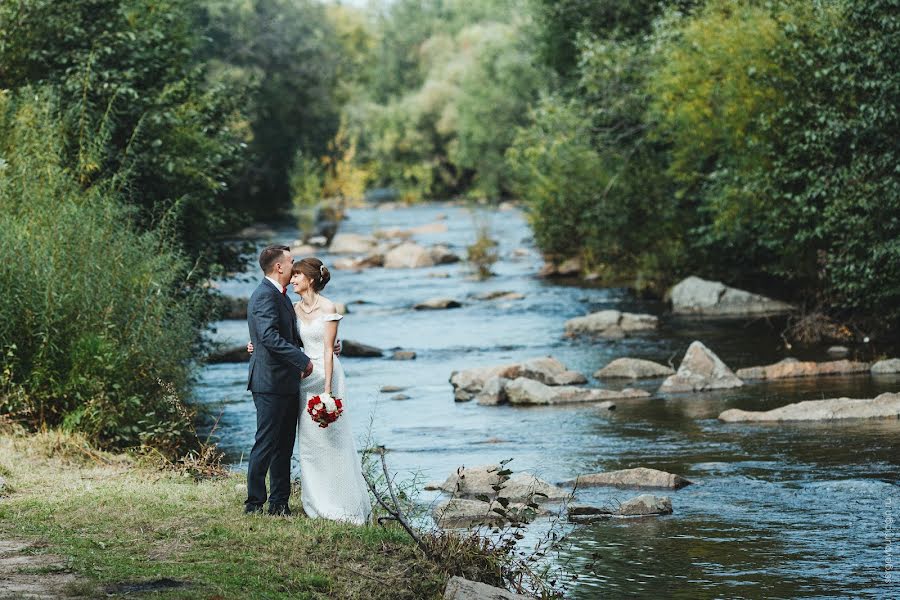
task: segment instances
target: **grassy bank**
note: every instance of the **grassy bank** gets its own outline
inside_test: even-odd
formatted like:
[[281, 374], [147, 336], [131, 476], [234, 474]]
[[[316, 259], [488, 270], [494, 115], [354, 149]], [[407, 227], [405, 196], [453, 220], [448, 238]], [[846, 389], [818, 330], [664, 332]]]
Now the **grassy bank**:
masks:
[[31, 435], [0, 433], [0, 474], [7, 482], [0, 494], [0, 540], [22, 540], [34, 543], [29, 551], [63, 556], [66, 568], [79, 578], [63, 592], [80, 597], [107, 597], [107, 593], [126, 590], [124, 586], [169, 579], [182, 585], [143, 593], [140, 597], [169, 598], [433, 598], [441, 596], [449, 575], [423, 557], [400, 529], [352, 526], [294, 516], [290, 519], [242, 515], [244, 477], [238, 475], [202, 481], [157, 467], [145, 459], [96, 452], [79, 438], [53, 432]]

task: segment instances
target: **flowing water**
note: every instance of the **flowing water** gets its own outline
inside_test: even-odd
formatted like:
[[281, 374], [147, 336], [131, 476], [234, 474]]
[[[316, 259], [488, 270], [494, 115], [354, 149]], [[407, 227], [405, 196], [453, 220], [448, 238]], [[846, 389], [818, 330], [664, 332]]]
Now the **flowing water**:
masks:
[[[666, 517], [606, 522], [574, 528], [562, 559], [584, 574], [568, 595], [575, 598], [614, 597], [693, 598], [900, 597], [900, 575], [893, 572], [900, 546], [896, 534], [900, 512], [900, 420], [776, 424], [723, 424], [715, 417], [727, 408], [763, 410], [802, 400], [844, 396], [865, 397], [900, 389], [900, 377], [852, 376], [751, 384], [737, 390], [621, 401], [613, 412], [588, 406], [516, 407], [455, 403], [448, 379], [452, 371], [549, 355], [588, 375], [614, 358], [627, 356], [677, 364], [691, 340], [700, 339], [733, 369], [774, 362], [785, 356], [779, 336], [782, 324], [768, 320], [713, 323], [671, 318], [662, 304], [637, 300], [625, 290], [562, 284], [534, 277], [542, 263], [522, 213], [514, 210], [479, 212], [499, 242], [496, 276], [484, 282], [471, 279], [464, 263], [411, 270], [334, 271], [325, 295], [350, 307], [340, 326], [340, 337], [388, 349], [415, 350], [416, 360], [342, 358], [348, 378], [347, 404], [358, 438], [387, 446], [389, 466], [403, 477], [442, 480], [460, 465], [476, 466], [513, 457], [510, 467], [556, 482], [586, 473], [642, 466], [678, 473], [696, 483], [675, 492], [653, 492], [671, 496], [675, 514]], [[200, 400], [223, 414], [216, 434], [237, 468], [242, 468], [255, 432], [255, 410], [246, 386], [246, 364], [207, 365], [196, 390]], [[353, 209], [340, 231], [367, 234], [378, 228], [406, 228], [438, 221], [448, 225], [447, 232], [415, 236], [421, 244], [445, 243], [460, 256], [474, 239], [476, 217], [466, 208], [446, 203], [388, 210]], [[565, 320], [606, 308], [660, 314], [663, 323], [657, 333], [615, 341], [563, 338]], [[578, 491], [578, 503], [610, 504], [642, 493], [634, 490], [596, 488]], [[219, 283], [223, 293], [248, 297], [260, 279], [253, 268], [247, 274]], [[248, 339], [243, 320], [216, 323], [216, 339], [238, 344]], [[433, 297], [450, 297], [465, 302], [462, 308], [444, 311], [413, 311], [411, 305]], [[521, 292], [525, 300], [480, 302], [472, 296], [494, 290]], [[386, 384], [406, 387], [407, 400], [395, 400], [378, 390]], [[288, 223], [273, 239], [288, 243], [300, 234]], [[797, 358], [825, 360], [825, 354], [811, 350]], [[432, 503], [437, 495], [425, 491], [419, 499]], [[638, 384], [654, 392], [659, 381]], [[329, 265], [337, 257], [319, 255]]]

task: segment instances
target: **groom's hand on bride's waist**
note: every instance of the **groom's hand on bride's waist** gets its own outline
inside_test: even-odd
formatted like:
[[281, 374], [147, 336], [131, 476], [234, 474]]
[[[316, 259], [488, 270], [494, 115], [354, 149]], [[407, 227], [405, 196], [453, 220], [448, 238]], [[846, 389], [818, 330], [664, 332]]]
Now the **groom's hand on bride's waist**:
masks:
[[340, 340], [336, 339], [334, 346], [334, 354], [336, 355], [340, 355], [341, 353], [342, 348], [342, 344]]

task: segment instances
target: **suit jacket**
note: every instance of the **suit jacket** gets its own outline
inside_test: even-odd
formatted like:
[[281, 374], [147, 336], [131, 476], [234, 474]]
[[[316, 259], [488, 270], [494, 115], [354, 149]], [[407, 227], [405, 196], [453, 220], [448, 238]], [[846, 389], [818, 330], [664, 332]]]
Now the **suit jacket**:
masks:
[[278, 290], [268, 280], [263, 279], [251, 296], [248, 305], [248, 326], [251, 341], [254, 347], [249, 366], [248, 389], [252, 392], [291, 395], [299, 394], [300, 377], [310, 360], [300, 349], [300, 337], [294, 311], [289, 299]]

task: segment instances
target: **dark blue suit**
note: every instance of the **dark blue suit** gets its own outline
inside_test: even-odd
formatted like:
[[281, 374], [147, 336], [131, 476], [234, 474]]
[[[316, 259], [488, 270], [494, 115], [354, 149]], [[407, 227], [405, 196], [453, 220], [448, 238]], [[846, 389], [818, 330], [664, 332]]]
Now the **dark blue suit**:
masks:
[[300, 379], [310, 360], [300, 349], [301, 343], [294, 311], [289, 299], [268, 280], [263, 279], [250, 298], [248, 306], [248, 328], [254, 351], [250, 358], [248, 388], [252, 393], [257, 412], [257, 433], [248, 466], [248, 496], [246, 502], [248, 508], [262, 507], [267, 498], [265, 477], [269, 472], [271, 493], [268, 497], [270, 509], [287, 505], [290, 493], [290, 470], [299, 410], [299, 393]]

